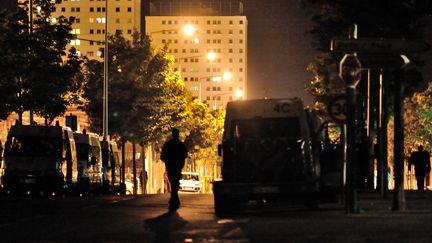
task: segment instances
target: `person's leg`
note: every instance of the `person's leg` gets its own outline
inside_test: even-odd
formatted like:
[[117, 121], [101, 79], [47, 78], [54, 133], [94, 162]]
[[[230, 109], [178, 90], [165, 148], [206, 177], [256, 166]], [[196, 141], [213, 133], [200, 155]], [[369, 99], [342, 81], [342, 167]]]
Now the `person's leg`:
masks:
[[169, 179], [171, 187], [171, 191], [169, 205], [170, 210], [173, 210], [178, 209], [180, 205], [180, 201], [178, 195], [179, 183], [181, 172], [180, 173], [176, 172], [171, 172], [169, 175]]
[[424, 189], [424, 175], [422, 174], [417, 174], [416, 176], [418, 191], [423, 191]]

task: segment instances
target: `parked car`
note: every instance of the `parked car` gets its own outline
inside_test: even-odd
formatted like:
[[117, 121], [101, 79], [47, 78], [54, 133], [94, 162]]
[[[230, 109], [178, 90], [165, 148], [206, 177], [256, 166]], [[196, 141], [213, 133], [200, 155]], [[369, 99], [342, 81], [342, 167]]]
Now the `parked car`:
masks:
[[182, 191], [197, 192], [201, 192], [202, 190], [202, 183], [199, 179], [199, 175], [198, 173], [188, 172], [182, 172], [182, 176], [180, 180], [180, 186], [179, 190]]

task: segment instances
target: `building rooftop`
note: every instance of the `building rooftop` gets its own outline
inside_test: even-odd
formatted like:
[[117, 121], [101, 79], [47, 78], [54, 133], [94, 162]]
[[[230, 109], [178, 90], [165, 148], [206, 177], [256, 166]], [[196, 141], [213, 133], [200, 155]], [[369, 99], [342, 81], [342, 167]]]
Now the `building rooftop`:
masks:
[[152, 16], [236, 16], [243, 15], [243, 0], [153, 0], [155, 1], [150, 0], [150, 9], [149, 15]]

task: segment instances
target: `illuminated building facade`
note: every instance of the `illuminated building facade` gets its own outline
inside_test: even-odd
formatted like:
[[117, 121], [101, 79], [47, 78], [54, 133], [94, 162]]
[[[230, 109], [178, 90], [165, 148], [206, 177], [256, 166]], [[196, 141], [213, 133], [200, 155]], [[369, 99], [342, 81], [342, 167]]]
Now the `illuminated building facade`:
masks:
[[[243, 5], [241, 1], [226, 0], [200, 1], [183, 0], [173, 1], [150, 1], [149, 12], [145, 18], [145, 31], [151, 38], [154, 46], [161, 47], [167, 43], [169, 52], [175, 57], [175, 67], [180, 73], [187, 87], [195, 97], [200, 99], [211, 107], [217, 109], [224, 108], [228, 101], [247, 98], [247, 20], [243, 13]], [[192, 33], [185, 33], [184, 26], [192, 26]]]
[[140, 31], [141, 21], [141, 0], [112, 0], [108, 1], [108, 6], [106, 0], [63, 0], [56, 4], [55, 10], [52, 15], [53, 17], [52, 21], [56, 21], [59, 16], [73, 17], [74, 21], [72, 27], [72, 32], [77, 35], [77, 40], [72, 40], [71, 44], [78, 50], [79, 54], [87, 57], [90, 59], [97, 59], [102, 60], [101, 55], [101, 51], [104, 47], [105, 31], [105, 23], [108, 18], [107, 28], [108, 26], [108, 34], [113, 34], [120, 31], [126, 38], [130, 38], [134, 31]]

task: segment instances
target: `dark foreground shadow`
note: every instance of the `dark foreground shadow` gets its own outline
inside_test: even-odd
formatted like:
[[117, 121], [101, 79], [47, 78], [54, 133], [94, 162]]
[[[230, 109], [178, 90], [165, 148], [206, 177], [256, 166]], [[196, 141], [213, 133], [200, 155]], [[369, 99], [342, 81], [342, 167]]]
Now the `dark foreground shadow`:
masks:
[[177, 212], [167, 212], [157, 217], [145, 220], [144, 223], [144, 227], [150, 230], [155, 233], [155, 242], [161, 243], [170, 242], [174, 240], [170, 238], [172, 232], [176, 231], [184, 227], [188, 222], [182, 218]]

